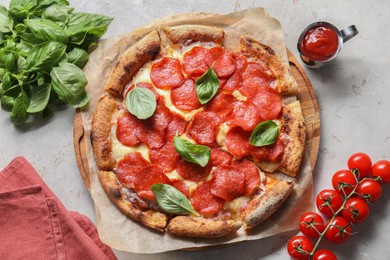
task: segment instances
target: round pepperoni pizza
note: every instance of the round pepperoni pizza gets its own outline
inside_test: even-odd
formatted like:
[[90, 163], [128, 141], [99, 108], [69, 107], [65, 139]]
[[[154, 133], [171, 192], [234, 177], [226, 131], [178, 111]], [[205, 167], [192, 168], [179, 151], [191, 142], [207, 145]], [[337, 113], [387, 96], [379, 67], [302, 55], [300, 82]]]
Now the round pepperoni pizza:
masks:
[[292, 193], [294, 182], [276, 178], [273, 173], [278, 171], [294, 178], [298, 173], [304, 151], [306, 129], [299, 101], [286, 103], [283, 95], [292, 95], [298, 91], [296, 82], [291, 75], [288, 67], [271, 48], [246, 35], [241, 35], [236, 50], [227, 50], [223, 45], [225, 33], [221, 28], [197, 25], [180, 25], [152, 31], [121, 54], [112, 70], [105, 86], [106, 93], [99, 99], [92, 120], [91, 141], [96, 162], [99, 169], [99, 179], [108, 197], [127, 216], [153, 230], [178, 236], [211, 238], [224, 236], [235, 232], [241, 228], [249, 230], [260, 224], [275, 212]]

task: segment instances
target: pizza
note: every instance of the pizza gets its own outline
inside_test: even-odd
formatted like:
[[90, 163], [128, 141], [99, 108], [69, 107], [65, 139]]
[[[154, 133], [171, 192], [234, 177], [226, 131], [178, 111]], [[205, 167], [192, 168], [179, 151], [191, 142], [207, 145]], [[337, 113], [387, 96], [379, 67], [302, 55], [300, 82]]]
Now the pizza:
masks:
[[[280, 207], [293, 191], [294, 177], [298, 174], [304, 151], [306, 129], [299, 101], [285, 102], [285, 95], [291, 96], [297, 93], [298, 87], [287, 66], [272, 49], [247, 35], [241, 35], [236, 50], [224, 48], [225, 31], [221, 28], [199, 25], [177, 25], [152, 31], [119, 55], [105, 85], [105, 94], [101, 96], [94, 111], [90, 138], [96, 163], [99, 169], [98, 175], [101, 185], [112, 203], [132, 220], [155, 231], [183, 237], [213, 238], [229, 235], [241, 228], [248, 231], [262, 223]], [[292, 178], [278, 178], [275, 172], [280, 172]]]

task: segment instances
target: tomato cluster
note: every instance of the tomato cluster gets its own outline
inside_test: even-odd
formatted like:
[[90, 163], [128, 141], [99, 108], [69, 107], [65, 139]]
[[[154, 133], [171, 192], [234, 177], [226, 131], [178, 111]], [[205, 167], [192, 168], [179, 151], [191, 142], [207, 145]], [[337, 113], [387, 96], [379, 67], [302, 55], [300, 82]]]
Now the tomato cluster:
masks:
[[[362, 223], [369, 215], [369, 208], [368, 203], [373, 202], [379, 199], [382, 193], [382, 184], [390, 183], [390, 161], [385, 160], [381, 160], [373, 164], [370, 157], [364, 153], [355, 153], [349, 157], [347, 164], [348, 169], [337, 171], [332, 178], [332, 183], [333, 189], [326, 189], [319, 192], [316, 198], [316, 205], [318, 213], [312, 212], [308, 212], [302, 215], [299, 222], [299, 229], [304, 234], [295, 236], [288, 241], [287, 250], [290, 256], [295, 259], [333, 260], [338, 258], [332, 251], [325, 249], [316, 250], [323, 237], [334, 243], [343, 243], [349, 240], [352, 233], [352, 225], [356, 223]], [[317, 239], [317, 243], [313, 244], [311, 239]]]

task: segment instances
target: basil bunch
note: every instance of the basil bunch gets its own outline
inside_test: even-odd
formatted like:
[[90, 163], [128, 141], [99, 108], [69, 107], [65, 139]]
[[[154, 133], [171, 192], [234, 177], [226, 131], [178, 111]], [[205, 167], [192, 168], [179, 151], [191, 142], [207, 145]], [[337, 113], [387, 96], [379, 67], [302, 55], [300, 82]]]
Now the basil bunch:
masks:
[[50, 108], [56, 105], [67, 104], [75, 108], [83, 107], [88, 103], [89, 98], [85, 90], [87, 80], [81, 68], [88, 62], [88, 51], [97, 44], [98, 39], [104, 34], [113, 18], [102, 15], [85, 13], [74, 13], [67, 0], [10, 0], [9, 9], [0, 5], [0, 97], [2, 110], [11, 111], [11, 120], [16, 125], [24, 123], [31, 114], [44, 118], [52, 114]]

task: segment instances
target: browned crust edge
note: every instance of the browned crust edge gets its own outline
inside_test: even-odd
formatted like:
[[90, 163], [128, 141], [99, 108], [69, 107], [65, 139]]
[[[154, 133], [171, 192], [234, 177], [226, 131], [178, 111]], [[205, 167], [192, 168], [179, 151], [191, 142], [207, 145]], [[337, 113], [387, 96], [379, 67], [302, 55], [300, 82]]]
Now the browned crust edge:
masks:
[[239, 52], [249, 57], [253, 57], [258, 58], [262, 61], [266, 62], [276, 77], [276, 89], [279, 94], [294, 94], [298, 92], [298, 85], [289, 70], [288, 65], [285, 64], [275, 52], [273, 49], [268, 46], [264, 45], [260, 43], [255, 39], [247, 35], [241, 35], [240, 38], [239, 48]]
[[100, 170], [112, 170], [116, 165], [116, 161], [112, 157], [112, 141], [110, 137], [110, 134], [112, 126], [112, 118], [115, 112], [118, 111], [118, 105], [117, 101], [107, 95], [103, 95], [98, 101], [93, 115], [92, 122], [91, 134], [90, 135], [91, 143], [95, 157], [96, 162]]
[[220, 28], [210, 26], [198, 25], [178, 25], [180, 26], [166, 27], [162, 28], [163, 32], [167, 37], [170, 42], [174, 44], [187, 45], [197, 41], [204, 42], [214, 42], [218, 44], [222, 44], [224, 36], [224, 31]]
[[246, 210], [242, 214], [242, 218], [244, 223], [244, 227], [247, 231], [252, 229], [264, 221], [272, 215], [284, 202], [289, 196], [293, 190], [293, 183], [282, 180], [278, 180], [271, 177], [267, 176], [265, 187], [265, 192], [259, 194], [252, 198], [248, 203]]
[[229, 220], [207, 219], [201, 217], [183, 216], [177, 216], [171, 220], [167, 228], [167, 232], [173, 235], [182, 237], [205, 238], [216, 238], [228, 235], [233, 233], [237, 231], [243, 224], [239, 221]]
[[[131, 199], [125, 192], [123, 187], [119, 183], [116, 176], [114, 172], [108, 171], [99, 171], [98, 176], [103, 188], [111, 201], [113, 203], [127, 216], [153, 230], [160, 232], [164, 232], [167, 224], [168, 219], [166, 215], [157, 211], [151, 209], [142, 211], [137, 205], [135, 200], [132, 204]], [[129, 189], [128, 192], [132, 192]]]
[[295, 177], [299, 171], [303, 156], [305, 147], [306, 135], [306, 128], [299, 100], [289, 104], [284, 107], [281, 114], [281, 128], [280, 133], [282, 134], [282, 138], [287, 138], [287, 144], [285, 148], [281, 162], [281, 164], [278, 169], [285, 174], [291, 176]]
[[148, 34], [138, 42], [131, 46], [122, 54], [112, 70], [105, 86], [105, 90], [115, 97], [121, 97], [125, 86], [145, 63], [155, 59], [160, 53], [161, 47], [161, 40], [158, 32], [155, 30]]

